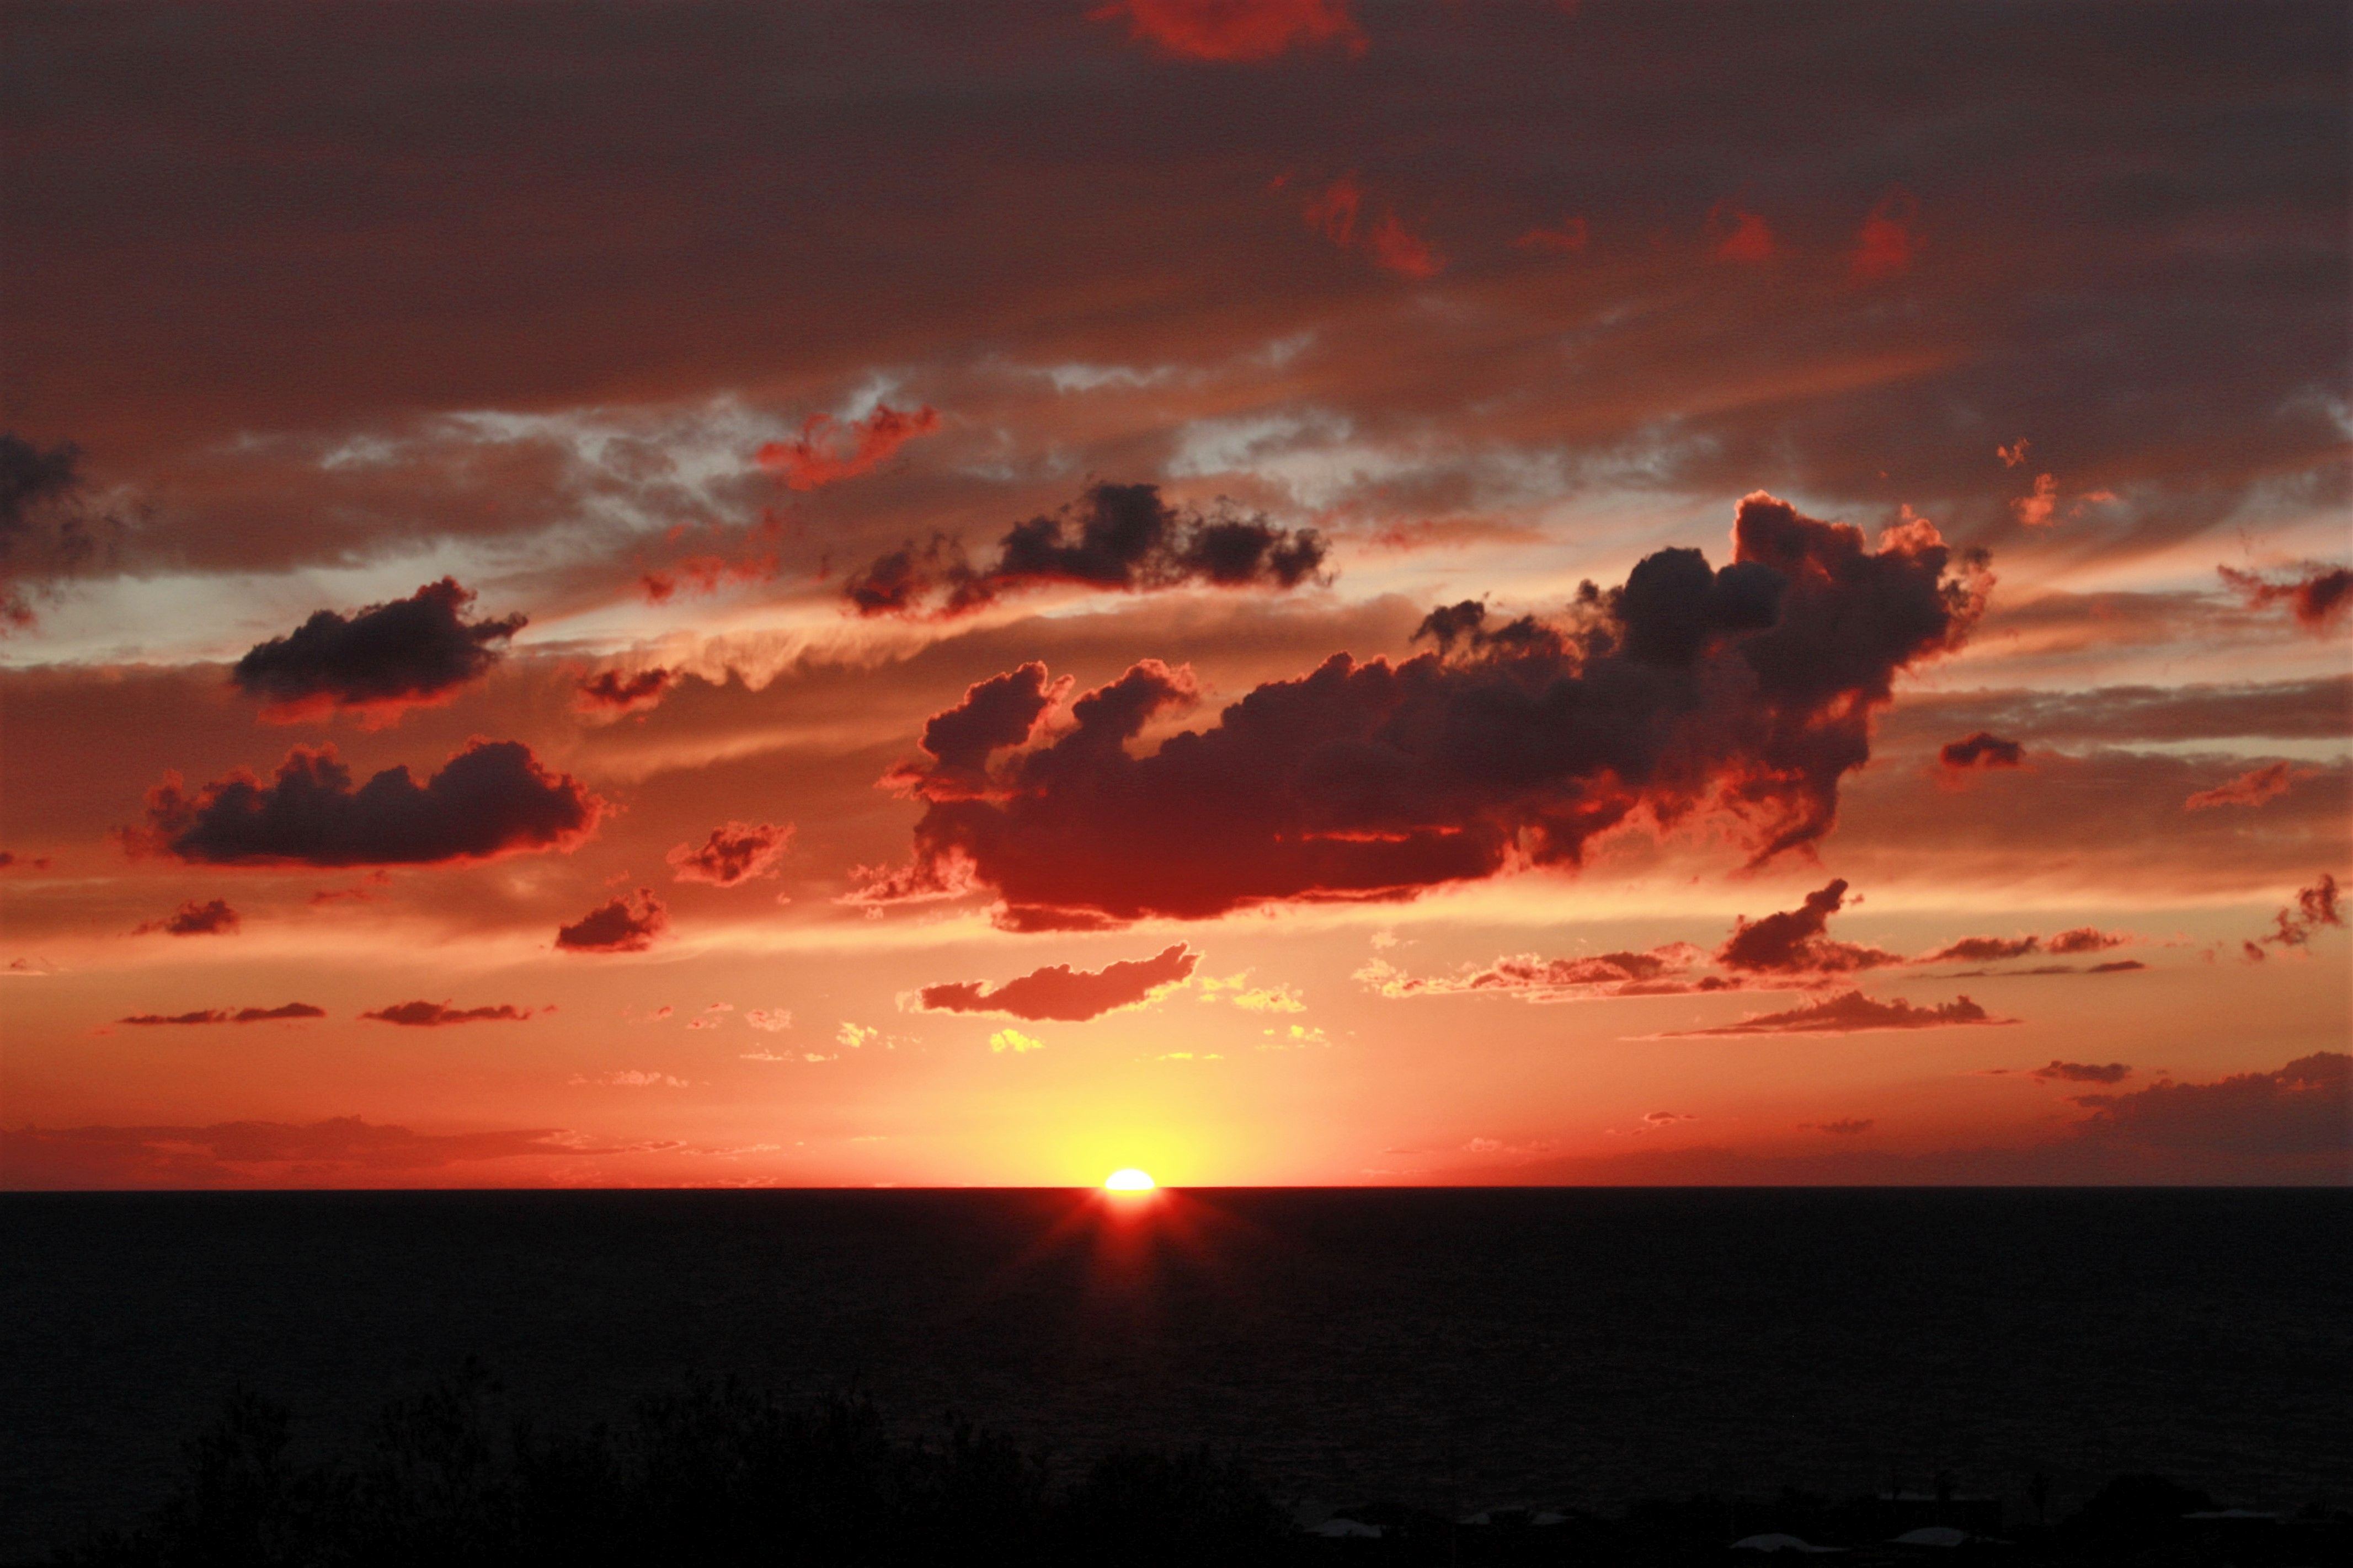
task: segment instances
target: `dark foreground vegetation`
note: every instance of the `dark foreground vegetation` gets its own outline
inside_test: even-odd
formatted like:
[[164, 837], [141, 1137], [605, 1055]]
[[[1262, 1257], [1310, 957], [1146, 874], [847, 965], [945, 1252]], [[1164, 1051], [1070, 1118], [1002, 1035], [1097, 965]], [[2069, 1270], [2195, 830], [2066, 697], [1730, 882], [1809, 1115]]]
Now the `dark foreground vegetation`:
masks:
[[357, 1568], [397, 1564], [773, 1564], [850, 1568], [990, 1564], [1120, 1568], [1270, 1564], [1672, 1564], [1805, 1561], [1839, 1547], [1834, 1562], [2224, 1567], [2353, 1562], [2353, 1514], [2314, 1508], [2290, 1518], [2224, 1510], [2206, 1495], [2154, 1476], [2122, 1476], [2056, 1524], [2005, 1522], [1994, 1500], [1883, 1496], [1841, 1502], [1789, 1491], [1769, 1501], [1708, 1497], [1638, 1505], [1615, 1519], [1570, 1510], [1497, 1510], [1461, 1519], [1373, 1502], [1333, 1513], [1286, 1503], [1240, 1464], [1206, 1452], [1113, 1454], [1069, 1479], [1006, 1438], [955, 1420], [923, 1439], [894, 1436], [871, 1404], [846, 1396], [792, 1403], [733, 1384], [703, 1384], [638, 1404], [622, 1422], [563, 1432], [497, 1416], [496, 1384], [471, 1368], [454, 1382], [385, 1410], [363, 1454], [332, 1461], [297, 1458], [288, 1413], [250, 1394], [233, 1397], [215, 1425], [189, 1444], [175, 1489], [142, 1525], [60, 1551], [57, 1563], [110, 1568]]

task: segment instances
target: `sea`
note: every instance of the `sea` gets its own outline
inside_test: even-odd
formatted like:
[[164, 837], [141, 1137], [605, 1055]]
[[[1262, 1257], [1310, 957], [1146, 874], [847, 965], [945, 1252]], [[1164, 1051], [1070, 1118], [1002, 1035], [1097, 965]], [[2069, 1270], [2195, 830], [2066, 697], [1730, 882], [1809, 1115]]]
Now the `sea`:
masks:
[[0, 1562], [30, 1561], [93, 1527], [130, 1523], [169, 1488], [183, 1446], [240, 1386], [283, 1403], [310, 1452], [358, 1443], [381, 1407], [479, 1363], [541, 1425], [591, 1421], [697, 1377], [734, 1377], [792, 1394], [862, 1394], [911, 1432], [956, 1413], [1077, 1466], [1112, 1448], [1207, 1446], [1248, 1458], [1282, 1496], [1341, 1507], [1376, 1499], [1458, 1512], [1514, 1504], [1615, 1510], [1640, 1499], [1808, 1489], [1838, 1497], [1941, 1483], [2026, 1510], [2029, 1477], [2045, 1476], [2054, 1519], [2116, 1473], [2157, 1472], [2250, 1508], [2353, 1505], [2353, 1200], [2347, 1190], [1191, 1190], [1124, 1203], [1098, 1193], [1037, 1189], [0, 1194]]

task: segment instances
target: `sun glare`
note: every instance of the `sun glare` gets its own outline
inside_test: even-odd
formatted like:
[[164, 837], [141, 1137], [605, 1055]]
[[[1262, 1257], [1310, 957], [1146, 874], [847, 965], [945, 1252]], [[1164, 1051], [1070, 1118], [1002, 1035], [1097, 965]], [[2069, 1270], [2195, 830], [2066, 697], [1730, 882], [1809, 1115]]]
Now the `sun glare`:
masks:
[[1103, 1184], [1105, 1191], [1115, 1194], [1146, 1194], [1155, 1190], [1156, 1184], [1151, 1175], [1143, 1170], [1130, 1167], [1116, 1171], [1106, 1178]]

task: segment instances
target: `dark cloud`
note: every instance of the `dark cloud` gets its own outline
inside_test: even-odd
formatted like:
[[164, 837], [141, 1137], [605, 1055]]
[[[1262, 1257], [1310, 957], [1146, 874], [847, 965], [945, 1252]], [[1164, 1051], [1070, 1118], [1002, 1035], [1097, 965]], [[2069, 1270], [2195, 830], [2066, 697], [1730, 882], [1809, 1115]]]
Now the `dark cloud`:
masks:
[[452, 1026], [482, 1021], [527, 1021], [533, 1011], [509, 1004], [483, 1005], [462, 1009], [452, 1007], [448, 1003], [415, 1000], [361, 1013], [361, 1018], [400, 1026], [427, 1027]]
[[1913, 737], [1958, 725], [1976, 725], [2071, 746], [2242, 739], [2305, 740], [2340, 737], [2353, 721], [2353, 677], [2335, 676], [2296, 681], [2163, 688], [2137, 686], [2065, 690], [2023, 690], [1912, 695], [1889, 716], [1889, 728]]
[[2043, 1067], [2034, 1069], [2028, 1075], [2039, 1080], [2113, 1085], [2121, 1082], [2134, 1071], [2130, 1065], [2120, 1063], [2095, 1064], [2075, 1063], [2054, 1059]]
[[79, 447], [62, 440], [46, 448], [12, 432], [0, 432], [0, 636], [30, 625], [35, 616], [21, 584], [27, 580], [38, 581], [87, 562], [98, 549], [97, 526], [79, 505], [83, 482]]
[[380, 771], [357, 788], [332, 747], [292, 749], [269, 784], [242, 772], [188, 795], [174, 776], [149, 794], [147, 828], [126, 835], [132, 845], [197, 863], [237, 864], [299, 863], [322, 867], [440, 863], [478, 860], [534, 850], [571, 848], [592, 833], [607, 807], [574, 778], [548, 771], [522, 742], [476, 740], [420, 786], [404, 765]]
[[476, 595], [449, 577], [421, 586], [410, 598], [368, 606], [349, 615], [321, 609], [290, 634], [255, 646], [232, 668], [231, 681], [246, 694], [265, 700], [277, 718], [311, 717], [339, 710], [364, 711], [378, 717], [393, 717], [408, 708], [448, 700], [461, 688], [481, 678], [500, 656], [495, 645], [512, 638], [527, 622], [522, 615], [470, 623], [464, 618]]
[[581, 679], [575, 688], [575, 705], [580, 711], [594, 713], [623, 713], [656, 707], [681, 678], [676, 672], [656, 666], [628, 673], [612, 668]]
[[1964, 739], [1947, 743], [1939, 750], [1939, 761], [1947, 768], [1957, 770], [1972, 768], [2013, 768], [2022, 764], [2025, 748], [2019, 742], [2000, 738], [1988, 731], [1979, 731]]
[[639, 888], [631, 894], [617, 897], [557, 931], [555, 947], [565, 951], [615, 952], [645, 951], [668, 929], [666, 906], [648, 889]]
[[775, 875], [794, 835], [793, 826], [731, 821], [711, 832], [702, 845], [681, 844], [669, 850], [666, 858], [678, 880], [729, 887], [754, 878]]
[[[2046, 939], [2033, 934], [2008, 938], [1986, 936], [1962, 938], [1914, 962], [1922, 963], [2004, 962], [2045, 952], [2063, 956], [2105, 951], [2136, 940], [2126, 935], [2105, 932], [2091, 926], [2063, 931]], [[2134, 962], [2126, 965], [2104, 965], [2100, 968], [2142, 967]]]
[[2084, 1095], [2076, 1101], [2094, 1112], [2081, 1131], [2084, 1138], [2158, 1149], [2278, 1157], [2335, 1159], [2340, 1181], [2353, 1151], [2353, 1094], [2348, 1091], [2353, 1055], [2324, 1052], [2292, 1061], [2277, 1071], [2242, 1073], [2209, 1084], [2161, 1082], [2126, 1095]]
[[2287, 604], [2298, 624], [2314, 632], [2324, 631], [2353, 605], [2353, 569], [2309, 562], [2294, 575], [2281, 581], [2224, 566], [2217, 568], [2223, 581], [2252, 608], [2267, 608], [2277, 604]]
[[27, 858], [19, 856], [11, 851], [0, 850], [0, 869], [10, 868], [22, 866], [37, 869], [46, 869], [52, 864], [48, 856]]
[[756, 453], [757, 461], [795, 490], [806, 491], [865, 473], [887, 458], [908, 440], [938, 429], [937, 412], [927, 406], [908, 413], [879, 404], [866, 418], [842, 425], [828, 415], [809, 416], [795, 441], [765, 444]]
[[1805, 1128], [1835, 1136], [1855, 1136], [1868, 1131], [1876, 1126], [1875, 1119], [1862, 1119], [1849, 1118], [1817, 1123], [1803, 1124]]
[[1066, 964], [1045, 967], [991, 988], [982, 982], [934, 984], [921, 988], [919, 1006], [927, 1011], [991, 1014], [1027, 1020], [1087, 1021], [1116, 1010], [1142, 1006], [1191, 977], [1199, 957], [1179, 942], [1145, 960], [1115, 962], [1098, 972], [1079, 971]]
[[1896, 955], [1873, 948], [1834, 941], [1826, 935], [1827, 920], [1843, 904], [1849, 883], [1839, 878], [1806, 897], [1799, 910], [1773, 913], [1752, 922], [1744, 917], [1736, 921], [1735, 931], [1715, 954], [1715, 961], [1726, 969], [1750, 973], [1820, 975], [1851, 973], [1904, 962]]
[[311, 1186], [395, 1181], [466, 1163], [601, 1151], [566, 1142], [555, 1129], [433, 1135], [346, 1116], [307, 1124], [245, 1121], [207, 1125], [0, 1129], [0, 1185], [24, 1190], [155, 1188], [278, 1184]]
[[[2260, 939], [2263, 943], [2285, 947], [2307, 947], [2314, 933], [2323, 926], [2345, 927], [2347, 923], [2342, 911], [2338, 888], [2333, 876], [2324, 871], [2313, 885], [2298, 889], [2295, 902], [2276, 912], [2273, 932]], [[2251, 943], [2247, 951], [2260, 958], [2260, 950]]]
[[[1575, 865], [1593, 837], [1630, 822], [1665, 827], [1714, 813], [1748, 840], [1757, 862], [1817, 840], [1833, 824], [1841, 778], [1868, 758], [1872, 712], [1890, 700], [1895, 672], [1959, 644], [1981, 606], [1985, 580], [1973, 562], [1954, 576], [1951, 553], [1925, 524], [1892, 530], [1874, 552], [1857, 529], [1814, 521], [1760, 493], [1739, 503], [1734, 563], [1716, 572], [1696, 550], [1665, 550], [1642, 561], [1619, 590], [1587, 588], [1561, 623], [1525, 618], [1493, 626], [1476, 603], [1433, 611], [1419, 635], [1436, 647], [1399, 664], [1335, 655], [1310, 675], [1259, 687], [1203, 730], [1177, 734], [1143, 758], [1126, 749], [1150, 721], [1192, 700], [1190, 679], [1151, 660], [1078, 700], [1050, 742], [998, 762], [976, 789], [971, 769], [902, 769], [891, 781], [926, 798], [910, 867], [874, 880], [863, 897], [878, 901], [984, 883], [1003, 895], [1008, 922], [1028, 930], [1128, 921], [1154, 914], [1196, 919], [1275, 900], [1409, 896], [1425, 888], [1495, 875], [1520, 854], [1538, 864]], [[997, 750], [1011, 723], [981, 735]], [[1043, 672], [1023, 682], [1032, 702]]]
[[1373, 960], [1353, 976], [1383, 995], [1394, 998], [1425, 994], [1481, 994], [1516, 995], [1535, 1002], [1685, 994], [1746, 988], [1743, 982], [1708, 974], [1694, 978], [1689, 972], [1705, 955], [1689, 943], [1673, 943], [1643, 952], [1620, 951], [1572, 958], [1546, 958], [1533, 953], [1505, 956], [1446, 975], [1411, 976], [1383, 959]]
[[844, 594], [860, 616], [934, 614], [949, 616], [975, 612], [1009, 594], [1059, 584], [1134, 594], [1197, 583], [1229, 588], [1259, 587], [1286, 590], [1317, 579], [1326, 547], [1313, 529], [1283, 530], [1261, 517], [1181, 510], [1163, 500], [1156, 485], [1096, 483], [1060, 515], [1038, 516], [1014, 525], [999, 542], [997, 559], [985, 569], [970, 565], [960, 544], [942, 535], [920, 549], [912, 542], [883, 555], [848, 580]]
[[235, 1009], [212, 1009], [171, 1016], [147, 1014], [126, 1016], [117, 1021], [124, 1025], [142, 1026], [237, 1024], [325, 1017], [325, 1009], [301, 1003], [291, 1003], [270, 1008], [249, 1006]]
[[1356, 53], [1366, 47], [1350, 12], [1348, 0], [1113, 0], [1088, 14], [1095, 19], [1124, 18], [1134, 38], [1166, 55], [1190, 60], [1242, 63], [1267, 61], [1293, 49], [1335, 43]]
[[2297, 779], [2317, 775], [2317, 769], [2301, 768], [2283, 760], [2242, 773], [2221, 784], [2191, 794], [2184, 800], [2184, 809], [2193, 811], [2230, 805], [2256, 806], [2287, 793]]
[[187, 900], [171, 914], [160, 920], [145, 921], [134, 928], [132, 934], [164, 933], [177, 936], [233, 933], [241, 926], [241, 917], [223, 898], [216, 898], [207, 901]]
[[1965, 995], [1930, 1007], [1915, 1005], [1902, 999], [1881, 1001], [1850, 989], [1784, 1012], [1751, 1016], [1736, 1024], [1677, 1032], [1662, 1037], [1672, 1038], [1785, 1035], [1827, 1035], [1979, 1025], [2007, 1025], [2017, 1021], [1994, 1017]]

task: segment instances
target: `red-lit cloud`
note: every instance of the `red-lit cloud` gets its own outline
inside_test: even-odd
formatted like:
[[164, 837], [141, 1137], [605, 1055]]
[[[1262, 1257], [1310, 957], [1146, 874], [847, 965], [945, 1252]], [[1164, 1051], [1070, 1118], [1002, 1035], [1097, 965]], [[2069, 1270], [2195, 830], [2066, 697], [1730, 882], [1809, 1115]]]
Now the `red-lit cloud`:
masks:
[[9, 851], [0, 850], [0, 869], [13, 868], [20, 866], [37, 869], [46, 869], [52, 864], [49, 857], [26, 858]]
[[1306, 225], [1341, 249], [1362, 249], [1382, 268], [1414, 280], [1428, 280], [1444, 270], [1447, 259], [1424, 237], [1413, 232], [1393, 211], [1386, 210], [1369, 223], [1364, 221], [1366, 197], [1354, 174], [1340, 177], [1307, 202], [1301, 212]]
[[2262, 608], [2285, 603], [2300, 625], [2316, 633], [2327, 629], [2353, 605], [2353, 569], [2309, 562], [2295, 575], [2281, 581], [2225, 566], [2217, 568], [2221, 578], [2250, 607]]
[[470, 624], [463, 618], [477, 595], [450, 578], [423, 585], [408, 599], [368, 606], [349, 616], [320, 609], [292, 633], [255, 646], [234, 665], [230, 679], [241, 691], [267, 701], [265, 715], [280, 721], [318, 717], [335, 710], [358, 711], [375, 721], [391, 721], [409, 708], [448, 701], [462, 688], [484, 676], [500, 655], [495, 645], [510, 639], [527, 623], [522, 615]]
[[572, 777], [547, 770], [522, 742], [476, 740], [420, 786], [404, 765], [383, 770], [357, 787], [332, 747], [293, 749], [267, 785], [244, 771], [188, 795], [175, 775], [149, 793], [147, 828], [125, 833], [126, 843], [195, 863], [342, 866], [448, 863], [480, 860], [536, 850], [569, 849], [592, 834], [607, 806]]
[[675, 672], [657, 666], [627, 673], [611, 668], [582, 679], [575, 688], [575, 705], [579, 711], [590, 713], [620, 714], [655, 707], [674, 688], [681, 677]]
[[2025, 749], [2020, 742], [2000, 738], [1988, 731], [1979, 731], [1964, 739], [1945, 744], [1939, 751], [1939, 760], [1944, 767], [1957, 771], [1970, 769], [2014, 768], [2022, 765]]
[[880, 557], [845, 583], [845, 596], [860, 616], [964, 615], [977, 611], [1007, 595], [1057, 584], [1135, 594], [1194, 584], [1221, 587], [1287, 590], [1317, 579], [1326, 548], [1314, 529], [1284, 530], [1260, 517], [1179, 510], [1163, 500], [1155, 485], [1096, 483], [1072, 507], [1015, 524], [999, 542], [997, 560], [984, 569], [970, 565], [959, 542], [938, 535], [922, 550], [911, 542]]
[[1896, 187], [1886, 194], [1862, 222], [1851, 260], [1851, 274], [1856, 281], [1877, 281], [1907, 273], [1926, 241], [1916, 231], [1918, 202], [1909, 192]]
[[2104, 1064], [2078, 1063], [2054, 1059], [2043, 1067], [2032, 1069], [2027, 1076], [2047, 1082], [2088, 1083], [2109, 1085], [2119, 1083], [2131, 1075], [2133, 1068], [2127, 1064], [2114, 1062]]
[[1076, 970], [1066, 964], [1045, 967], [993, 987], [978, 982], [934, 984], [921, 988], [918, 1004], [925, 1011], [989, 1014], [1031, 1021], [1087, 1021], [1117, 1010], [1146, 1005], [1192, 976], [1199, 957], [1179, 942], [1146, 960], [1116, 962], [1097, 972]]
[[2278, 1071], [2236, 1074], [2210, 1084], [2161, 1082], [2126, 1095], [2081, 1095], [2075, 1101], [2094, 1112], [2081, 1130], [2081, 1136], [2209, 1155], [2316, 1155], [2337, 1160], [2339, 1181], [2348, 1147], [2348, 1127], [2353, 1127], [2353, 1055], [2324, 1051], [2290, 1062]]
[[2046, 952], [2057, 955], [2075, 955], [2108, 950], [2134, 940], [2127, 936], [2105, 932], [2090, 926], [2063, 931], [2047, 939], [2032, 934], [2015, 937], [1974, 936], [1962, 938], [1915, 961], [1921, 963], [2003, 962]]
[[1126, 749], [1150, 721], [1191, 700], [1188, 679], [1153, 661], [1079, 699], [1050, 743], [1006, 758], [976, 784], [970, 766], [908, 767], [889, 781], [926, 798], [910, 867], [874, 880], [863, 897], [881, 901], [978, 882], [1001, 892], [1007, 923], [1020, 929], [1087, 928], [1156, 915], [1198, 919], [1271, 901], [1392, 897], [1497, 874], [1520, 853], [1537, 864], [1574, 865], [1595, 836], [1639, 821], [1664, 828], [1710, 812], [1746, 837], [1759, 861], [1820, 838], [1834, 819], [1840, 778], [1868, 758], [1872, 710], [1889, 700], [1896, 671], [1958, 645], [1981, 609], [1986, 578], [1973, 563], [1956, 577], [1950, 552], [1925, 522], [1890, 530], [1875, 552], [1854, 528], [1813, 521], [1759, 493], [1738, 507], [1734, 564], [1716, 572], [1695, 549], [1660, 551], [1608, 595], [1588, 585], [1565, 621], [1488, 624], [1484, 606], [1468, 603], [1432, 612], [1418, 635], [1435, 648], [1398, 665], [1335, 655], [1310, 675], [1259, 687], [1206, 729], [1173, 736], [1149, 757]]
[[1555, 228], [1533, 227], [1520, 235], [1514, 244], [1522, 248], [1557, 254], [1573, 254], [1586, 249], [1590, 238], [1590, 225], [1584, 216], [1571, 216], [1564, 218]]
[[2184, 810], [2195, 811], [2232, 805], [2256, 806], [2287, 793], [2296, 780], [2316, 775], [2318, 770], [2299, 768], [2284, 760], [2253, 769], [2215, 787], [2191, 794], [2184, 801]]
[[800, 436], [789, 442], [771, 442], [759, 447], [755, 459], [796, 491], [807, 491], [867, 472], [896, 452], [906, 441], [935, 431], [939, 426], [938, 413], [928, 405], [908, 413], [879, 404], [865, 419], [841, 424], [827, 414], [812, 416], [805, 421]]
[[1675, 943], [1644, 952], [1615, 952], [1573, 958], [1544, 958], [1532, 953], [1507, 956], [1448, 975], [1411, 976], [1385, 960], [1374, 959], [1353, 976], [1386, 997], [1458, 994], [1513, 994], [1536, 1002], [1668, 994], [1742, 988], [1742, 982], [1712, 975], [1692, 978], [1689, 972], [1704, 955], [1689, 943]]
[[444, 1002], [415, 1000], [361, 1013], [361, 1018], [412, 1027], [438, 1027], [486, 1021], [527, 1021], [533, 1015], [533, 1010], [505, 1004], [458, 1009]]
[[[2295, 902], [2275, 913], [2274, 931], [2258, 940], [2263, 944], [2301, 948], [2308, 947], [2313, 935], [2322, 927], [2344, 928], [2347, 923], [2342, 911], [2338, 888], [2333, 875], [2323, 872], [2313, 885], [2298, 889]], [[2258, 944], [2251, 942], [2243, 946], [2250, 958], [2259, 959], [2263, 956]]]
[[1173, 58], [1243, 64], [1272, 59], [1293, 49], [1335, 42], [1353, 53], [1361, 52], [1366, 45], [1345, 0], [1113, 0], [1089, 14], [1100, 19], [1125, 18], [1134, 37]]
[[731, 821], [712, 830], [702, 845], [680, 844], [670, 850], [666, 857], [677, 880], [730, 887], [751, 879], [775, 875], [793, 837], [793, 826]]
[[205, 902], [187, 900], [171, 914], [160, 920], [144, 921], [133, 929], [133, 934], [163, 933], [182, 936], [233, 933], [241, 926], [241, 917], [224, 899], [216, 898]]
[[645, 951], [668, 929], [666, 906], [648, 889], [641, 888], [628, 895], [617, 897], [558, 930], [554, 943], [558, 949], [574, 952], [620, 952]]
[[1749, 1016], [1736, 1024], [1677, 1032], [1665, 1037], [1830, 1035], [1966, 1026], [2010, 1024], [2017, 1021], [1994, 1017], [1966, 996], [1931, 1006], [1919, 1006], [1899, 998], [1882, 1002], [1856, 990], [1848, 990], [1786, 1011]]
[[1720, 202], [1710, 211], [1706, 226], [1713, 255], [1719, 260], [1738, 263], [1756, 263], [1769, 260], [1780, 253], [1766, 219], [1730, 202]]
[[274, 1007], [249, 1006], [234, 1009], [211, 1009], [168, 1016], [151, 1014], [130, 1016], [118, 1020], [121, 1024], [143, 1026], [239, 1024], [325, 1017], [325, 1009], [307, 1004], [291, 1003]]

